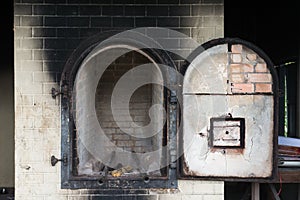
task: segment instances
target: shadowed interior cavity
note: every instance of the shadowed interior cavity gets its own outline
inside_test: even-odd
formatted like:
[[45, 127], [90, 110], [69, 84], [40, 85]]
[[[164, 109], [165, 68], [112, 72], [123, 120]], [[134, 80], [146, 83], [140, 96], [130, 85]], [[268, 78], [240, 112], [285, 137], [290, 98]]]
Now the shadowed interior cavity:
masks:
[[[157, 170], [164, 155], [161, 149], [163, 142], [163, 129], [152, 137], [150, 132], [149, 137], [145, 137], [148, 133], [135, 133], [140, 130], [131, 123], [142, 127], [154, 122], [156, 126], [162, 126], [159, 115], [163, 115], [164, 111], [155, 114], [151, 122], [149, 115], [149, 110], [153, 105], [158, 104], [164, 107], [163, 96], [163, 86], [156, 84], [146, 84], [133, 91], [129, 103], [129, 109], [130, 117], [124, 112], [127, 108], [117, 103], [117, 116], [118, 122], [112, 112], [111, 103], [113, 90], [120, 78], [134, 68], [147, 63], [155, 63], [140, 52], [134, 51], [129, 51], [118, 58], [108, 66], [102, 75], [98, 83], [95, 96], [95, 109], [98, 121], [106, 137], [110, 139], [110, 143], [97, 143], [96, 141], [91, 145], [103, 145], [109, 149], [116, 147], [122, 151], [127, 152], [132, 152], [132, 156], [126, 161], [126, 165], [123, 161], [118, 162], [115, 151], [111, 151], [108, 155], [104, 155], [110, 163], [104, 163], [100, 160], [94, 157], [85, 147], [79, 139], [78, 142], [78, 155], [79, 159], [78, 170], [78, 174], [81, 175], [121, 176], [128, 176], [137, 175], [146, 171], [151, 175], [156, 176], [162, 176], [161, 170]], [[157, 160], [151, 161], [156, 169], [153, 171], [150, 166], [148, 170], [141, 169], [144, 164], [139, 164], [139, 162], [144, 162], [144, 160], [140, 160], [134, 155], [139, 154], [146, 154], [157, 150]], [[155, 82], [159, 82], [154, 79], [161, 79], [161, 72], [157, 69], [139, 76], [150, 76]], [[137, 77], [133, 73], [129, 81], [135, 81], [135, 79], [144, 77]], [[128, 128], [136, 134], [133, 136], [125, 131]], [[120, 95], [118, 100], [122, 101], [122, 95]], [[109, 53], [113, 53], [112, 49]], [[94, 67], [97, 67], [96, 62]], [[85, 127], [89, 129], [92, 127]], [[135, 164], [130, 165], [131, 162]], [[80, 137], [85, 137], [81, 135]], [[107, 151], [102, 153], [107, 153]]]

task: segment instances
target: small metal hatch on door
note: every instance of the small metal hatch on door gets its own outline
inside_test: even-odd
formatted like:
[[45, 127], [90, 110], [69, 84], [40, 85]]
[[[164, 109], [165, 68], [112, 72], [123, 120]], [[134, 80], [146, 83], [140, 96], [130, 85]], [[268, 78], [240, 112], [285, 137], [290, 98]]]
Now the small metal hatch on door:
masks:
[[210, 123], [210, 146], [216, 148], [242, 148], [244, 147], [245, 125], [245, 119], [243, 118], [211, 118]]
[[277, 117], [277, 76], [270, 60], [262, 50], [250, 43], [240, 39], [224, 38], [210, 41], [199, 48], [188, 57], [188, 65], [183, 68], [184, 79], [182, 91], [183, 95], [183, 133], [180, 139], [182, 154], [180, 173], [182, 178], [208, 177], [210, 178], [251, 180], [256, 179], [270, 179], [274, 177], [277, 165], [276, 161]]

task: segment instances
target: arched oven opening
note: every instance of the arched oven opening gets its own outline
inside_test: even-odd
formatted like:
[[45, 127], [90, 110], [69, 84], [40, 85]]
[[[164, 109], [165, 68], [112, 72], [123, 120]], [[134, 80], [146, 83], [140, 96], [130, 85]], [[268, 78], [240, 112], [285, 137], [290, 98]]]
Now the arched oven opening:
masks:
[[164, 86], [168, 76], [168, 72], [162, 70], [162, 66], [174, 67], [174, 63], [167, 53], [161, 50], [142, 47], [133, 43], [124, 41], [101, 43], [106, 37], [102, 35], [100, 40], [93, 38], [80, 46], [69, 59], [62, 76], [61, 89], [64, 93], [61, 98], [62, 114], [62, 156], [67, 160], [62, 167], [62, 188], [156, 188], [176, 188], [176, 170], [169, 167], [170, 158], [168, 145], [170, 141], [169, 120], [169, 107], [168, 103], [169, 91]]

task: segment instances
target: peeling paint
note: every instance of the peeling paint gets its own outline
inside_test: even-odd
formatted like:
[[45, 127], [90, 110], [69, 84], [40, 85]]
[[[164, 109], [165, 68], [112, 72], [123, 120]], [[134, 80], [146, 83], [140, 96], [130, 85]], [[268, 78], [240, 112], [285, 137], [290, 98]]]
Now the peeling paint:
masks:
[[[188, 69], [185, 76], [183, 88], [183, 132], [184, 166], [183, 173], [188, 176], [211, 177], [264, 178], [271, 177], [273, 168], [273, 148], [274, 126], [274, 105], [275, 105], [273, 92], [269, 90], [256, 92], [256, 84], [264, 81], [271, 86], [272, 80], [270, 71], [266, 68], [263, 74], [257, 67], [257, 63], [266, 63], [263, 59], [252, 50], [242, 45], [239, 45], [240, 52], [235, 52], [235, 54], [227, 53], [228, 49], [226, 44], [222, 44], [209, 49], [204, 53], [195, 58]], [[232, 78], [232, 74], [240, 74], [248, 78], [242, 79], [243, 83], [236, 82]], [[236, 121], [230, 121], [230, 119], [244, 119], [243, 126]], [[240, 90], [232, 90], [240, 86]]]

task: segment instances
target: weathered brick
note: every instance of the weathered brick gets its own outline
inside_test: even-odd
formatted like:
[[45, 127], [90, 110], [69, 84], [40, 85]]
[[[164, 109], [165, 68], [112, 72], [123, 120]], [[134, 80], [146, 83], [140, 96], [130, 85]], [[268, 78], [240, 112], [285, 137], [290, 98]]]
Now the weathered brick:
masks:
[[20, 26], [20, 22], [21, 18], [20, 16], [14, 16], [14, 25], [17, 26], [15, 27]]
[[147, 15], [150, 16], [168, 16], [168, 6], [147, 6]]
[[169, 194], [160, 194], [158, 198], [158, 200], [182, 200], [182, 199], [181, 195], [177, 194], [179, 195]]
[[34, 118], [30, 117], [31, 118], [25, 118], [21, 119], [18, 123], [19, 123], [19, 127], [17, 124], [16, 127], [17, 127], [25, 129], [27, 128], [30, 129], [34, 127]]
[[145, 6], [125, 6], [124, 11], [124, 15], [127, 16], [135, 16], [133, 17], [140, 16], [145, 16], [146, 12], [146, 10]]
[[19, 105], [29, 105], [33, 106], [33, 96], [31, 95], [19, 95], [16, 97], [17, 101], [16, 103]]
[[34, 50], [34, 60], [41, 60], [58, 61], [65, 61], [66, 57], [67, 59], [70, 54], [70, 51], [66, 50], [42, 50]]
[[57, 80], [54, 80], [55, 74], [53, 73], [38, 72], [34, 72], [34, 82], [54, 82]]
[[268, 69], [266, 63], [257, 63], [257, 65], [255, 67], [255, 71], [258, 72], [268, 72]]
[[67, 18], [67, 22], [66, 22], [68, 27], [88, 27], [90, 22], [90, 21], [89, 17], [69, 17]]
[[43, 69], [43, 63], [40, 61], [27, 60], [22, 62], [21, 63], [21, 70], [24, 71], [42, 71]]
[[64, 64], [66, 63], [62, 62], [57, 61], [59, 62], [51, 61], [46, 61], [44, 62], [43, 63], [43, 71], [46, 72], [61, 72], [63, 69]]
[[163, 48], [168, 49], [180, 49], [180, 40], [178, 39], [158, 39], [157, 41], [161, 44]]
[[224, 189], [225, 191], [224, 187], [225, 189], [224, 184], [224, 182], [220, 181], [216, 182], [215, 180], [214, 182], [214, 193], [212, 194], [217, 195], [218, 195], [223, 198], [224, 196]]
[[178, 183], [179, 190], [184, 194], [193, 194], [194, 190], [194, 182], [190, 180], [179, 180]]
[[170, 6], [169, 9], [169, 15], [172, 16], [190, 16], [190, 14], [191, 6], [189, 5], [177, 5], [175, 6]]
[[251, 82], [255, 83], [266, 82], [270, 82], [272, 81], [272, 77], [271, 74], [253, 74], [255, 73], [251, 74], [249, 72], [248, 77], [248, 81]]
[[215, 15], [224, 15], [224, 6], [222, 5], [216, 5], [214, 6], [215, 10]]
[[[37, 163], [31, 163], [30, 165], [30, 169], [27, 171], [31, 172], [34, 171], [36, 173], [57, 173], [57, 168], [53, 167], [47, 162], [48, 163], [44, 162], [41, 162]], [[41, 186], [45, 187], [44, 185]]]
[[28, 95], [29, 94], [42, 94], [42, 85], [38, 85], [33, 83], [25, 83], [27, 84], [23, 84], [21, 88], [22, 92], [22, 94]]
[[21, 47], [24, 49], [42, 49], [43, 47], [43, 40], [41, 39], [25, 39], [21, 40]]
[[[33, 163], [42, 162], [43, 160], [43, 151], [28, 151], [24, 154], [23, 152], [22, 156], [18, 157], [16, 160], [17, 163]], [[34, 182], [31, 182], [31, 184], [34, 184]], [[18, 152], [16, 153], [22, 153], [20, 152], [16, 151]]]
[[214, 194], [215, 192], [215, 184], [217, 183], [212, 182], [208, 182], [202, 181], [204, 182], [198, 182], [194, 183], [193, 188], [193, 193], [196, 194]]
[[254, 67], [252, 65], [248, 64], [232, 64], [231, 63], [230, 68], [231, 73], [239, 73], [252, 72], [254, 71]]
[[54, 28], [33, 28], [33, 37], [56, 37], [56, 29]]
[[177, 37], [182, 37], [184, 38], [189, 37], [191, 36], [191, 32], [189, 28], [173, 28], [171, 29], [175, 31], [174, 32], [172, 31], [169, 32], [169, 36], [171, 37], [175, 37], [179, 38]]
[[66, 41], [63, 39], [45, 39], [45, 48], [50, 50], [51, 49], [65, 49], [66, 47]]
[[192, 6], [192, 16], [198, 16], [213, 15], [214, 13], [214, 7], [210, 5], [194, 5], [196, 6]]
[[224, 28], [220, 26], [218, 27], [216, 27], [215, 31], [215, 35], [218, 36], [223, 36], [224, 34]]
[[203, 25], [204, 27], [208, 27], [212, 25], [210, 24], [214, 24], [214, 26], [224, 26], [224, 20], [222, 16], [203, 16]]
[[38, 194], [50, 195], [55, 194], [57, 193], [58, 187], [56, 184], [41, 184], [43, 185], [38, 185], [35, 187], [38, 192]]
[[25, 190], [21, 190], [23, 191], [19, 193], [22, 194], [23, 193], [23, 195], [16, 195], [15, 197], [16, 199], [29, 200], [45, 200], [43, 195], [25, 196], [27, 197], [23, 196], [28, 193], [24, 193], [22, 192]]
[[231, 56], [231, 61], [234, 63], [241, 63], [242, 61], [242, 55], [237, 53], [232, 53]]
[[32, 58], [32, 50], [28, 50], [30, 49], [26, 50], [17, 50], [16, 53], [16, 59], [19, 60], [31, 60]]
[[[82, 200], [93, 199], [97, 199], [98, 197], [97, 196], [93, 197], [89, 197], [89, 195], [85, 195], [87, 196], [68, 196], [68, 200]], [[103, 197], [105, 198], [99, 197], [99, 199], [105, 199], [103, 200], [107, 199], [104, 197], [108, 197], [109, 196], [105, 196]]]
[[202, 199], [203, 197], [203, 200], [223, 200], [224, 199], [224, 195], [203, 195]]
[[32, 35], [32, 29], [30, 28], [24, 28], [16, 27], [15, 30], [15, 36], [16, 38], [31, 37]]
[[60, 184], [60, 178], [59, 174], [55, 173], [45, 173], [43, 174], [45, 182], [48, 183], [55, 183]]
[[102, 15], [105, 16], [123, 16], [124, 14], [124, 7], [122, 6], [102, 6]]
[[272, 84], [255, 84], [255, 92], [266, 92], [267, 93], [272, 92]]
[[159, 18], [157, 19], [158, 27], [178, 27], [179, 25], [179, 17], [165, 17], [163, 18]]
[[148, 28], [147, 31], [147, 35], [153, 38], [167, 38], [168, 36], [168, 31], [164, 30], [164, 29]]
[[[215, 35], [215, 28], [211, 27], [196, 27], [191, 29], [191, 33], [193, 38], [213, 38]], [[201, 44], [201, 42], [197, 42], [200, 44]]]
[[134, 19], [130, 17], [125, 17], [127, 18], [121, 17], [114, 17], [113, 20], [113, 27], [133, 27], [134, 25]]
[[65, 44], [65, 49], [69, 49], [72, 50], [76, 49], [82, 40], [83, 39], [67, 39], [65, 40], [66, 46]]
[[246, 58], [250, 61], [255, 61], [257, 58], [257, 54], [252, 53], [248, 53], [246, 56]]
[[30, 5], [15, 5], [14, 8], [14, 14], [17, 15], [24, 15], [22, 16], [27, 15], [31, 15], [32, 13], [32, 6]]
[[118, 140], [116, 144], [118, 145], [116, 146], [123, 147], [130, 147], [134, 146], [134, 141], [124, 141]]
[[245, 75], [246, 74], [232, 74], [231, 73], [230, 78], [233, 83], [245, 83], [246, 82]]
[[153, 17], [136, 17], [135, 19], [135, 23], [136, 27], [153, 27], [157, 26], [157, 18]]
[[91, 22], [91, 26], [94, 27], [111, 27], [112, 25], [112, 18], [110, 17], [92, 17]]
[[70, 6], [71, 5], [58, 5], [57, 8], [57, 14], [60, 15], [66, 16], [69, 15], [78, 15], [79, 13], [79, 7], [74, 5]]
[[31, 27], [38, 26], [42, 26], [43, 24], [43, 18], [39, 16], [22, 16], [21, 19], [21, 26], [33, 26]]
[[101, 9], [102, 11], [100, 4], [99, 6], [95, 5], [90, 5], [86, 6], [80, 6], [79, 9], [79, 14], [82, 15], [100, 15], [101, 13]]
[[66, 24], [67, 18], [63, 17], [57, 17], [53, 16], [55, 17], [51, 16], [52, 17], [48, 16], [50, 17], [45, 17], [45, 26], [52, 27], [59, 27], [66, 26]]
[[130, 140], [130, 136], [126, 134], [114, 134], [112, 135], [113, 139], [114, 140], [118, 140], [123, 141]]
[[40, 116], [41, 118], [42, 114], [42, 107], [40, 106], [23, 106], [22, 109], [22, 117], [24, 118], [33, 117]]
[[26, 180], [26, 183], [29, 184], [42, 184], [44, 182], [44, 178], [43, 174], [22, 174], [20, 178], [21, 179]]
[[35, 5], [33, 8], [34, 15], [55, 15], [56, 13], [56, 6], [54, 5]]
[[180, 20], [180, 27], [202, 27], [203, 25], [203, 21], [202, 17], [181, 17]]
[[34, 128], [57, 128], [59, 124], [59, 120], [56, 118], [50, 117], [52, 118], [47, 117], [49, 118], [43, 117], [44, 118], [38, 117], [37, 116], [34, 120]]
[[66, 28], [57, 28], [57, 37], [68, 38], [78, 38], [80, 34], [79, 33], [81, 30], [84, 31], [86, 30], [83, 28], [72, 28], [68, 27]]
[[238, 54], [242, 53], [243, 49], [243, 46], [238, 44], [234, 44], [236, 45], [232, 45], [231, 48], [231, 52], [233, 53], [237, 53]]
[[243, 84], [234, 83], [232, 87], [232, 92], [235, 93], [253, 93], [254, 91], [254, 84], [250, 84], [250, 83], [245, 84], [241, 83]]

